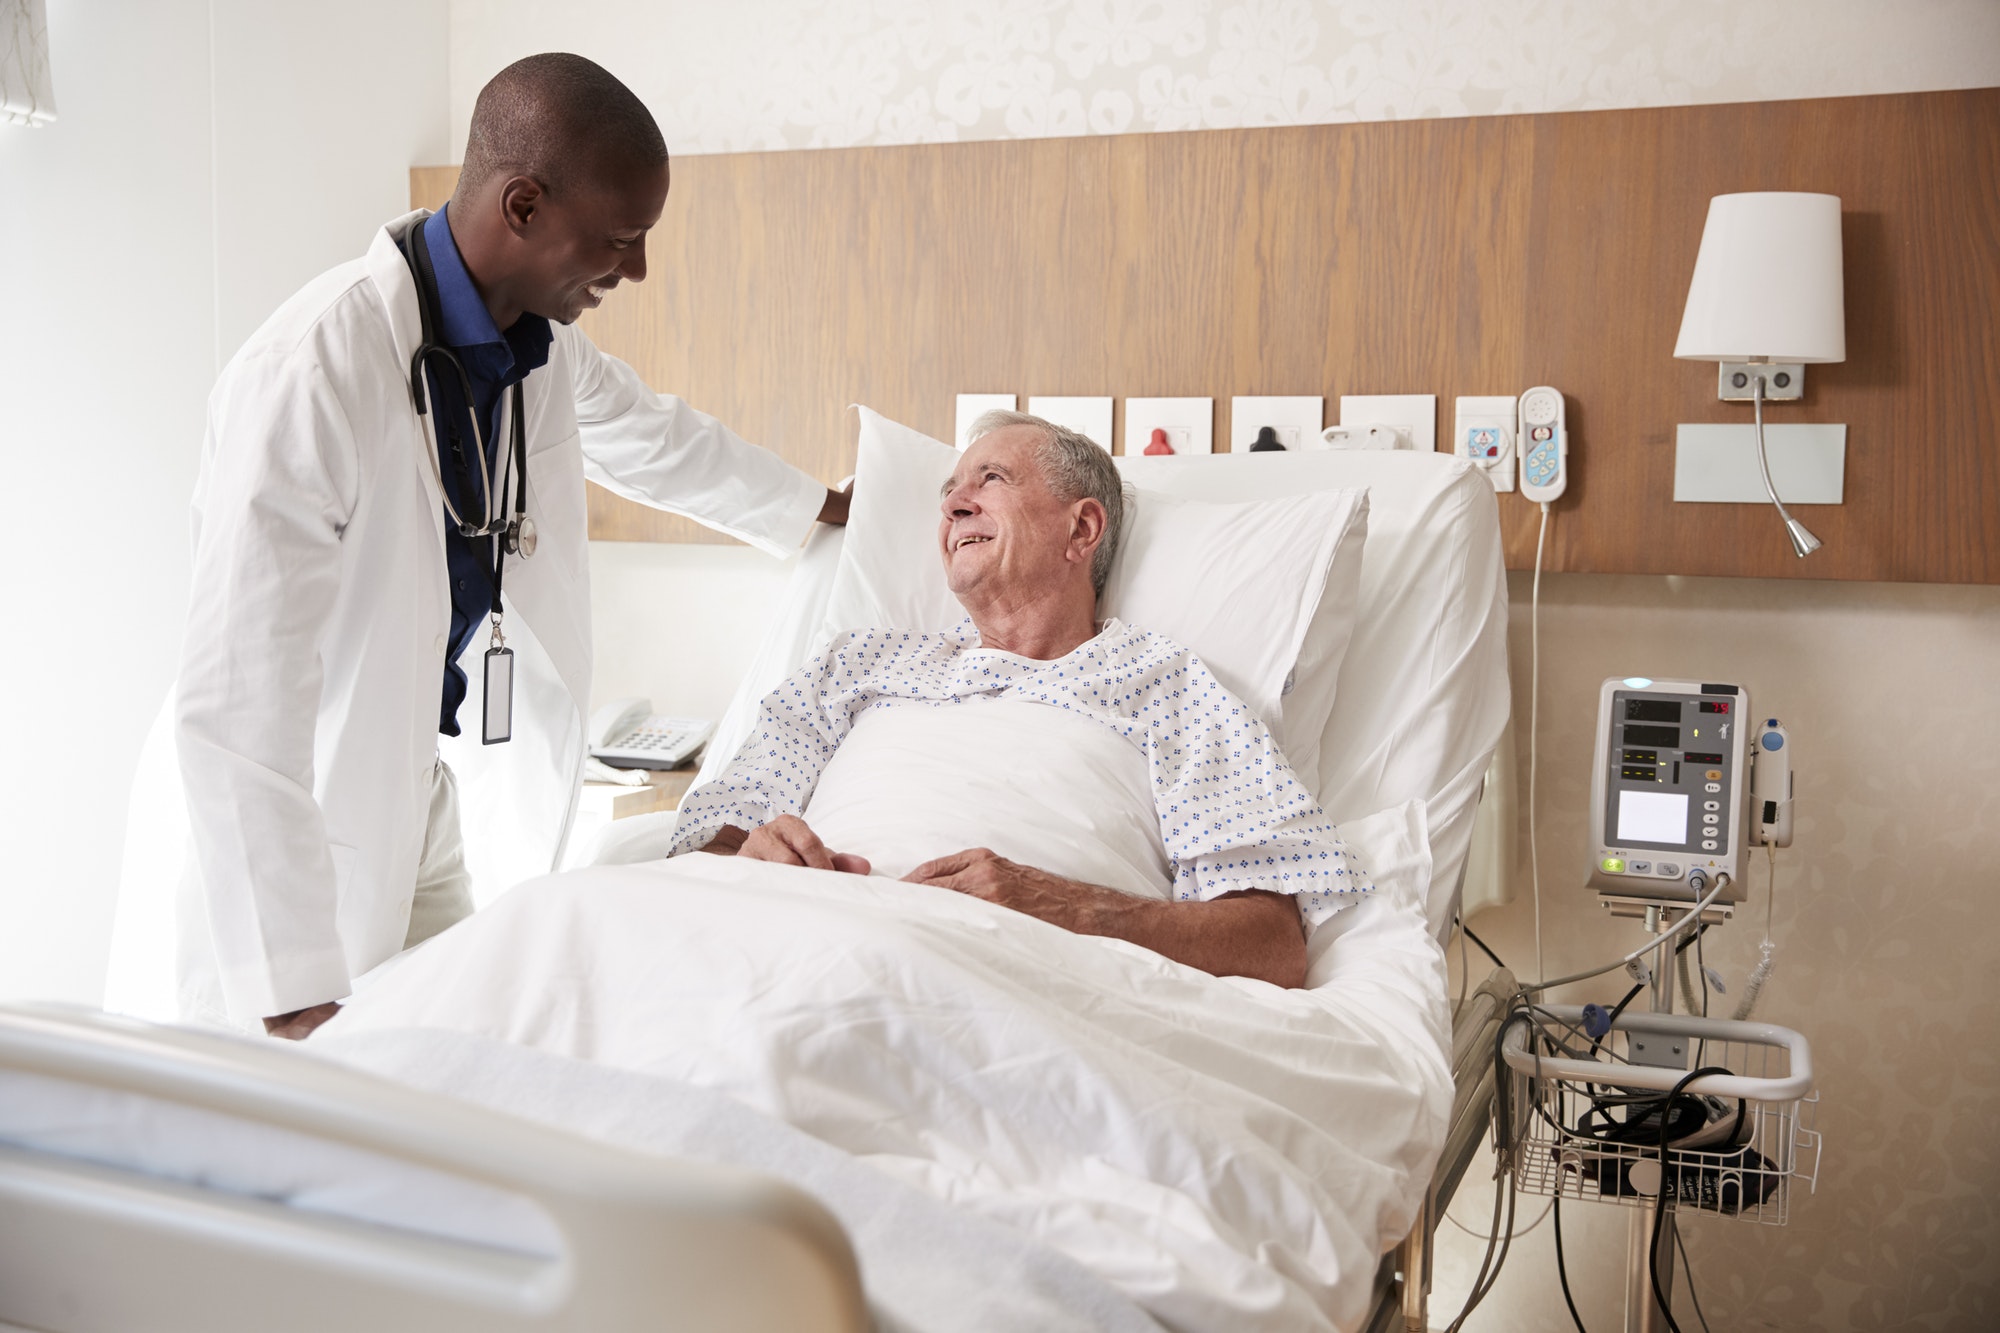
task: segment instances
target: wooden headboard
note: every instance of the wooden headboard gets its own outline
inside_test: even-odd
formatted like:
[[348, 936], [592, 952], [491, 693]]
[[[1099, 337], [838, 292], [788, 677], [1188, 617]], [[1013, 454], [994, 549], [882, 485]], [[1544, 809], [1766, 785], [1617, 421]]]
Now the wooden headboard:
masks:
[[[651, 276], [585, 319], [591, 337], [646, 376], [829, 481], [852, 469], [855, 401], [947, 439], [957, 391], [1132, 396], [1213, 396], [1221, 448], [1232, 394], [1324, 394], [1377, 393], [1435, 393], [1443, 437], [1456, 394], [1512, 394], [1545, 382], [1567, 394], [1574, 478], [1550, 529], [1549, 570], [1995, 583], [2000, 571], [2000, 89], [1804, 101], [1292, 128], [680, 157], [666, 214], [650, 241]], [[1805, 401], [1773, 410], [1775, 421], [1847, 423], [1846, 504], [1800, 510], [1826, 547], [1805, 562], [1794, 557], [1769, 506], [1675, 504], [1671, 498], [1676, 423], [1747, 421], [1747, 409], [1717, 401], [1713, 364], [1674, 361], [1673, 346], [1710, 196], [1745, 189], [1814, 189], [1844, 199], [1848, 361], [1809, 369]], [[592, 490], [592, 536], [617, 540], [726, 540], [695, 525]], [[1500, 498], [1510, 567], [1532, 563], [1536, 510], [1516, 494]], [[437, 207], [456, 178], [451, 167], [412, 171], [413, 203]]]

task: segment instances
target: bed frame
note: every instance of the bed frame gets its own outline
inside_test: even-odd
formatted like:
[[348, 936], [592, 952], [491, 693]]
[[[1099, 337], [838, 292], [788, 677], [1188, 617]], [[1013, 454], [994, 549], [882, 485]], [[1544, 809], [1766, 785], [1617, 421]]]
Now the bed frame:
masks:
[[[625, 1151], [314, 1059], [284, 1046], [57, 1006], [0, 1006], [0, 1069], [61, 1078], [191, 1106], [361, 1149], [520, 1195], [541, 1207], [561, 1237], [563, 1254], [546, 1259], [418, 1235], [67, 1158], [0, 1145], [0, 1321], [50, 1333], [353, 1329], [413, 1333], [455, 1330], [659, 1328], [663, 1316], [686, 1332], [855, 1333], [871, 1326], [853, 1252], [836, 1219], [802, 1190], [757, 1173]], [[1379, 1268], [1369, 1333], [1424, 1329], [1433, 1229], [1475, 1150], [1493, 1099], [1493, 1035], [1515, 987], [1511, 975], [1497, 970], [1467, 1000], [1453, 1021], [1454, 1102], [1447, 1141], [1418, 1226]]]
[[1423, 1333], [1428, 1327], [1428, 1299], [1431, 1288], [1435, 1232], [1489, 1124], [1495, 1092], [1495, 1045], [1498, 1031], [1519, 989], [1509, 970], [1497, 967], [1466, 999], [1453, 1017], [1452, 1065], [1454, 1096], [1447, 1137], [1418, 1221], [1407, 1238], [1383, 1260], [1376, 1274], [1376, 1297], [1369, 1320], [1361, 1326], [1368, 1333]]
[[524, 1197], [540, 1208], [560, 1238], [560, 1255], [544, 1258], [381, 1227], [58, 1156], [0, 1145], [0, 1321], [53, 1333], [314, 1331], [583, 1330], [659, 1329], [858, 1333], [871, 1327], [854, 1254], [837, 1220], [805, 1192], [759, 1173], [626, 1151], [324, 1062], [280, 1044], [170, 1027], [59, 1006], [0, 1006], [0, 1068], [144, 1095], [348, 1146]]

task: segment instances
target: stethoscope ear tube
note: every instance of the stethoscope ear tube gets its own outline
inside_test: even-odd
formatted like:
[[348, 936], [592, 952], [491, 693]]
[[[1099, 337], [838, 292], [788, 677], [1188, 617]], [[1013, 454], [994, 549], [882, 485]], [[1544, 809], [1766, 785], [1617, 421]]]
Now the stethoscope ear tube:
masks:
[[[487, 456], [487, 443], [477, 418], [472, 383], [462, 361], [453, 350], [434, 341], [435, 274], [421, 221], [407, 235], [404, 254], [414, 280], [420, 321], [420, 343], [412, 357], [410, 376], [411, 392], [432, 473], [449, 518], [464, 538], [497, 537], [494, 567], [495, 606], [497, 610], [503, 556], [532, 557], [538, 544], [538, 535], [526, 512], [526, 460], [523, 387], [519, 381], [513, 385], [509, 406], [511, 446], [498, 506]], [[423, 384], [433, 356], [442, 357], [457, 379], [473, 432], [484, 502], [483, 521], [475, 526], [459, 513], [442, 476], [434, 420], [429, 414]], [[514, 515], [507, 518], [506, 490], [514, 493]]]

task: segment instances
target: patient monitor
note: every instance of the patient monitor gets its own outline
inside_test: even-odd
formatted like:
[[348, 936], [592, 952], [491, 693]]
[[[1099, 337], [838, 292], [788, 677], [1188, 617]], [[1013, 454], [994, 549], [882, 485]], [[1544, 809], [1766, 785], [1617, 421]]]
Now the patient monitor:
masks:
[[1693, 902], [1722, 875], [1729, 876], [1717, 905], [1742, 901], [1744, 848], [1757, 834], [1748, 821], [1751, 786], [1749, 759], [1754, 737], [1748, 692], [1735, 685], [1635, 678], [1607, 679], [1601, 687], [1592, 782], [1590, 841], [1593, 859], [1590, 885], [1608, 898], [1634, 898], [1659, 902]]

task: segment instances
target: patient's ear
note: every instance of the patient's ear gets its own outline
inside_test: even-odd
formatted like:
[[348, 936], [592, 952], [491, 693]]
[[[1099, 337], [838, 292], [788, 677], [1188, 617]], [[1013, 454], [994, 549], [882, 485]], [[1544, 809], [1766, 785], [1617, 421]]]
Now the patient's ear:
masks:
[[1072, 528], [1070, 548], [1073, 557], [1080, 562], [1088, 562], [1105, 535], [1107, 519], [1103, 505], [1093, 497], [1084, 497], [1076, 502], [1072, 511]]

